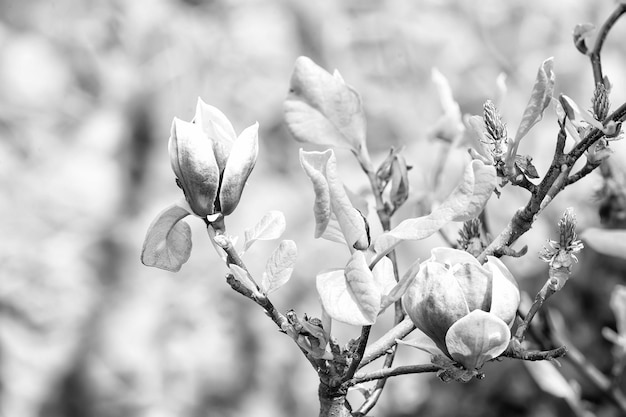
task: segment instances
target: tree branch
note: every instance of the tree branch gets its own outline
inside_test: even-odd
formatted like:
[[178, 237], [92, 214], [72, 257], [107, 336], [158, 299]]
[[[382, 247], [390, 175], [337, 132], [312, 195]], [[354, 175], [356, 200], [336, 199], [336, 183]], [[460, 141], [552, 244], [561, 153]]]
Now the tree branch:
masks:
[[[254, 294], [253, 291], [247, 288], [238, 281], [232, 274], [228, 274], [226, 279], [231, 288], [240, 294], [254, 302], [264, 309], [266, 313], [275, 323], [281, 330], [290, 325], [286, 317], [278, 311], [266, 295], [262, 295]], [[221, 242], [217, 245], [222, 248], [226, 254], [226, 265], [234, 264], [248, 272], [247, 267], [228, 238], [223, 242]], [[216, 232], [219, 236], [227, 237], [223, 234], [223, 222]], [[213, 227], [212, 223], [207, 222], [207, 229]], [[253, 277], [249, 274], [251, 281], [259, 288], [252, 278]]]
[[589, 54], [591, 62], [595, 84], [604, 83], [604, 78], [602, 70], [601, 53], [602, 48], [608, 34], [617, 21], [626, 11], [626, 3], [620, 2], [616, 8], [600, 28], [597, 35], [593, 50]]
[[526, 350], [522, 350], [512, 349], [508, 348], [504, 353], [502, 353], [501, 357], [531, 361], [536, 361], [557, 359], [566, 355], [569, 349], [565, 346], [561, 346], [551, 350], [546, 351]]
[[360, 369], [373, 361], [386, 354], [392, 347], [396, 345], [396, 340], [404, 338], [416, 328], [413, 322], [406, 316], [403, 321], [402, 321], [384, 335], [369, 346], [366, 350], [359, 366]]
[[348, 382], [348, 386], [352, 386], [357, 384], [374, 380], [382, 379], [400, 375], [436, 372], [442, 369], [440, 366], [432, 364], [423, 364], [419, 365], [412, 365], [400, 366], [393, 368], [385, 368], [368, 373], [358, 373]]
[[354, 354], [351, 355], [351, 363], [342, 380], [344, 382], [352, 378], [357, 370], [362, 359], [367, 343], [372, 326], [363, 326], [361, 332], [359, 339], [359, 343], [356, 350]]
[[589, 174], [599, 166], [600, 166], [600, 163], [593, 163], [587, 162], [579, 171], [572, 175], [567, 178], [566, 182], [566, 186], [570, 185], [578, 181], [583, 178]]

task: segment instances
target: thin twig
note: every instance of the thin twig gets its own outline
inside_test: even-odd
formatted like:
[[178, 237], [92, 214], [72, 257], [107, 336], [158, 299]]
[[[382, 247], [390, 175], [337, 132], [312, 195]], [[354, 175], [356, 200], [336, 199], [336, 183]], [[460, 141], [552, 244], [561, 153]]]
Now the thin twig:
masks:
[[550, 360], [559, 358], [565, 356], [568, 352], [568, 348], [565, 346], [560, 346], [558, 348], [546, 351], [530, 350], [524, 350], [518, 351], [514, 349], [508, 349], [500, 356], [503, 357], [531, 361]]
[[[268, 297], [264, 295], [260, 296], [255, 294], [250, 290], [244, 287], [240, 282], [236, 280], [232, 274], [228, 274], [227, 281], [232, 288], [239, 293], [257, 304], [263, 308], [268, 316], [275, 322], [279, 329], [283, 330], [285, 325], [289, 325], [287, 318], [275, 308]], [[248, 270], [245, 264], [230, 241], [229, 239], [225, 244], [221, 244], [219, 245], [225, 252], [227, 256], [227, 265], [234, 264], [248, 272]], [[250, 280], [259, 288], [252, 278], [251, 274], [248, 273]], [[207, 230], [212, 226], [208, 224]]]
[[410, 318], [406, 317], [405, 319], [390, 330], [380, 338], [368, 346], [360, 363], [359, 368], [363, 367], [387, 353], [391, 347], [395, 345], [397, 340], [401, 340], [414, 330], [416, 327]]
[[357, 373], [348, 383], [349, 387], [357, 384], [374, 380], [382, 379], [400, 375], [436, 372], [442, 369], [440, 366], [432, 364], [422, 364], [420, 365], [412, 365], [400, 366], [393, 368], [385, 368], [375, 371], [367, 373]]
[[[388, 378], [380, 378], [376, 383], [375, 387], [371, 391], [369, 396], [366, 400], [353, 415], [355, 417], [360, 416], [364, 416], [375, 406], [379, 399], [384, 389], [387, 379]], [[397, 345], [394, 345], [391, 349], [387, 354], [382, 370], [390, 369], [392, 365], [395, 358], [395, 354], [397, 350]]]
[[617, 21], [626, 11], [626, 3], [620, 2], [616, 8], [600, 28], [597, 35], [593, 50], [589, 54], [593, 71], [594, 80], [596, 85], [599, 83], [604, 83], [604, 79], [602, 70], [601, 53], [602, 48], [608, 34]]
[[[383, 191], [380, 186], [368, 153], [364, 151], [356, 155], [360, 163], [362, 168], [368, 177], [372, 191], [376, 200], [377, 213], [384, 231], [389, 231], [391, 228], [391, 216], [392, 212], [383, 200], [382, 195]], [[364, 326], [359, 341], [359, 345], [348, 370], [345, 375], [344, 382], [352, 379], [355, 373], [362, 363], [366, 348], [371, 326]], [[365, 415], [374, 407], [383, 391], [387, 379], [380, 379], [376, 385], [370, 396], [354, 414], [356, 416], [361, 415]], [[396, 346], [392, 345], [384, 350], [387, 355], [381, 371], [390, 369], [394, 362], [396, 350]], [[394, 323], [396, 326], [403, 322], [404, 316], [404, 312], [402, 308], [401, 299], [395, 302], [395, 310]], [[395, 280], [398, 282], [399, 278], [395, 251], [392, 251], [387, 255], [392, 262]], [[371, 267], [377, 262], [383, 258], [377, 258]]]
[[361, 330], [361, 334], [359, 338], [359, 343], [355, 352], [351, 357], [351, 363], [342, 380], [344, 382], [352, 378], [357, 370], [363, 356], [367, 343], [372, 326], [363, 326]]
[[515, 338], [521, 341], [524, 337], [526, 331], [531, 322], [535, 315], [541, 308], [546, 300], [552, 295], [556, 292], [553, 286], [546, 283], [542, 288], [537, 294], [533, 303], [529, 311], [526, 315], [522, 323], [518, 327], [516, 331]]
[[600, 166], [600, 163], [593, 163], [587, 162], [580, 170], [573, 174], [568, 177], [566, 181], [566, 186], [570, 185], [578, 181], [583, 178], [589, 174], [599, 166]]

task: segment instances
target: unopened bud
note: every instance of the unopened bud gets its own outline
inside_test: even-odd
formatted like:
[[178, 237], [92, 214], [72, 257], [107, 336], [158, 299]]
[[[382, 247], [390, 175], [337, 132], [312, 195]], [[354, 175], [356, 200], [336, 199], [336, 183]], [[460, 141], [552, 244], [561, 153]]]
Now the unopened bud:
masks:
[[574, 29], [573, 36], [573, 40], [576, 48], [583, 54], [588, 54], [588, 50], [587, 41], [593, 33], [595, 29], [594, 25], [587, 23], [582, 24], [577, 24]]
[[596, 119], [601, 122], [605, 119], [608, 115], [610, 104], [608, 95], [608, 91], [603, 83], [597, 83], [594, 93], [592, 101], [593, 109], [593, 113]]
[[391, 181], [392, 182], [390, 196], [394, 209], [396, 209], [402, 205], [407, 199], [409, 195], [408, 168], [405, 160], [402, 155], [397, 154], [391, 166], [391, 172], [392, 176]]

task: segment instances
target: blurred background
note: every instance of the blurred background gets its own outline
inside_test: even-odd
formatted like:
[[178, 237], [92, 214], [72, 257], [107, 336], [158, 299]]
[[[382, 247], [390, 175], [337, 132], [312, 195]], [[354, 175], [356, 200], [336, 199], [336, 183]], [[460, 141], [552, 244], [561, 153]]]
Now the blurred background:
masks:
[[[236, 213], [227, 219], [230, 234], [241, 235], [269, 210], [283, 210], [287, 220], [286, 238], [296, 240], [300, 254], [293, 278], [272, 297], [279, 310], [320, 316], [314, 284], [319, 270], [344, 266], [348, 253], [333, 243], [313, 240], [312, 190], [298, 163], [298, 148], [283, 124], [282, 108], [295, 58], [305, 54], [330, 71], [338, 67], [346, 81], [361, 93], [368, 118], [368, 144], [375, 163], [382, 162], [390, 146], [404, 147], [411, 170], [411, 198], [398, 217], [421, 215], [430, 208], [424, 201], [439, 201], [455, 186], [467, 155], [428, 134], [442, 113], [431, 73], [434, 66], [447, 78], [464, 114], [481, 114], [484, 101], [500, 94], [495, 79], [505, 73], [508, 92], [498, 105], [513, 135], [542, 60], [554, 55], [557, 93], [566, 93], [586, 109], [594, 88], [589, 61], [574, 48], [571, 34], [576, 23], [601, 23], [613, 9], [615, 1], [584, 2], [528, 0], [500, 1], [316, 0], [137, 0], [133, 1], [1, 0], [0, 5], [0, 305], [0, 417], [88, 417], [317, 416], [317, 376], [292, 342], [254, 305], [232, 291], [224, 282], [225, 270], [209, 243], [202, 223], [191, 219], [194, 249], [190, 261], [176, 274], [142, 266], [138, 258], [146, 228], [160, 210], [181, 196], [168, 162], [167, 143], [172, 118], [192, 119], [197, 97], [223, 110], [239, 132], [256, 121], [260, 122], [260, 156]], [[508, 360], [485, 366], [486, 379], [465, 384], [444, 384], [432, 375], [404, 376], [391, 379], [373, 415], [398, 416], [569, 416], [572, 412], [564, 401], [541, 391], [522, 363]], [[585, 250], [568, 286], [549, 303], [562, 316], [572, 342], [603, 372], [611, 372], [611, 346], [601, 335], [602, 327], [616, 328], [608, 301], [614, 285], [626, 282], [626, 262]], [[566, 207], [575, 206], [580, 228], [601, 225], [600, 209], [619, 211], [623, 206], [595, 192], [603, 185], [596, 172], [562, 193], [516, 246], [529, 245], [527, 257], [504, 260], [532, 297], [547, 278], [547, 266], [536, 255], [548, 238], [557, 238], [556, 222]], [[620, 21], [607, 41], [603, 54], [605, 72], [614, 84], [611, 98], [616, 107], [626, 100], [626, 44], [626, 26]], [[520, 152], [532, 155], [540, 175], [549, 164], [557, 129], [552, 109], [521, 145]], [[487, 207], [490, 227], [496, 234], [528, 195], [508, 188]], [[564, 366], [565, 378], [576, 380], [585, 405], [598, 416], [618, 416], [616, 409], [580, 375]], [[351, 155], [338, 151], [343, 182], [359, 193], [367, 183]], [[422, 243], [402, 246], [400, 269], [444, 242], [436, 236]], [[260, 242], [245, 256], [250, 268], [260, 274], [276, 242]], [[447, 156], [440, 188], [432, 189], [432, 172], [443, 154]], [[408, 349], [400, 349], [397, 363], [416, 363], [428, 359]], [[358, 336], [358, 328], [338, 328], [340, 342]], [[389, 328], [390, 316], [375, 327], [373, 338]], [[625, 227], [624, 217], [612, 216], [612, 227]], [[356, 392], [350, 398], [357, 407], [362, 400]], [[617, 143], [615, 159], [625, 156]]]

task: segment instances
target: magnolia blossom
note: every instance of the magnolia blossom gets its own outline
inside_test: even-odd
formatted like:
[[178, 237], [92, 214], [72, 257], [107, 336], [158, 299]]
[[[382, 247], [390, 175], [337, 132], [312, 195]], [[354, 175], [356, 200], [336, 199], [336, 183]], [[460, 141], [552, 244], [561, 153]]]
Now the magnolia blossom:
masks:
[[488, 257], [488, 261], [482, 266], [470, 253], [450, 248], [437, 248], [432, 250], [431, 258], [421, 264], [420, 271], [402, 299], [408, 315], [419, 329], [432, 339], [437, 346], [444, 354], [469, 370], [480, 368], [485, 362], [502, 354], [508, 345], [511, 337], [510, 329], [514, 322], [520, 299], [520, 294], [516, 281], [503, 263], [495, 257]]
[[172, 168], [177, 178], [177, 184], [181, 187], [192, 210], [197, 215], [203, 217], [219, 212], [225, 215], [231, 214], [238, 204], [246, 181], [256, 162], [258, 151], [258, 122], [247, 128], [237, 137], [231, 123], [222, 112], [198, 99], [195, 117], [191, 123], [175, 118], [172, 124], [171, 135], [169, 142], [169, 154]]

